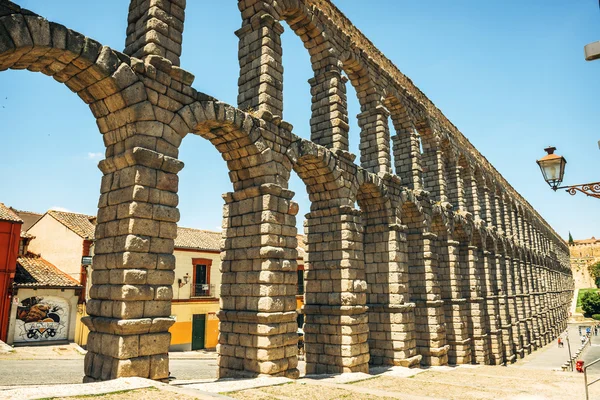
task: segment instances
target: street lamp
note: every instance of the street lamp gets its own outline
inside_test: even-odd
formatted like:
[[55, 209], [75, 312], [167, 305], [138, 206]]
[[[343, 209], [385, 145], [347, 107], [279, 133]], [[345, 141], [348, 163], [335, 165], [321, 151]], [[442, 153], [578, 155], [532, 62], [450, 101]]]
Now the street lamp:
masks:
[[564, 189], [571, 195], [575, 195], [578, 191], [587, 195], [588, 196], [600, 199], [600, 182], [597, 182], [566, 186], [559, 186], [563, 181], [565, 167], [567, 162], [565, 158], [553, 153], [557, 149], [551, 146], [544, 149], [547, 153], [547, 155], [536, 161], [540, 168], [545, 180], [553, 190]]

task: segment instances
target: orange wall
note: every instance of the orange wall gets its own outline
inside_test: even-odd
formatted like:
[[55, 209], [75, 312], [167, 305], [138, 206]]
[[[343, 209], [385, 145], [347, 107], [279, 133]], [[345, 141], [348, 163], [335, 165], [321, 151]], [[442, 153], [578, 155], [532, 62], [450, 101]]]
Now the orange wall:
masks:
[[16, 262], [20, 237], [21, 223], [17, 223], [6, 221], [0, 221], [0, 340], [6, 341], [10, 310], [11, 293], [10, 288], [16, 269]]

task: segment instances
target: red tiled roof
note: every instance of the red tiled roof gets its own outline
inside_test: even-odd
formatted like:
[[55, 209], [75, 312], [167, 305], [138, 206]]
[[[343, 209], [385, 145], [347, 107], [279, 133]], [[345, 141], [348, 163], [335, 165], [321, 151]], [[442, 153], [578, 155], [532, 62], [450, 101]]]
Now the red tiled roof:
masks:
[[17, 258], [17, 269], [14, 281], [15, 285], [20, 286], [43, 287], [80, 287], [79, 282], [59, 269], [51, 263], [37, 255], [30, 253]]
[[574, 243], [577, 244], [587, 244], [600, 243], [600, 239], [596, 239], [596, 238], [592, 236], [590, 239], [574, 240]]
[[18, 223], [23, 223], [23, 220], [12, 210], [8, 207], [6, 206], [2, 203], [0, 203], [0, 220], [5, 221], [15, 222]]
[[53, 210], [49, 210], [47, 213], [66, 227], [84, 239], [93, 240], [95, 235], [95, 217], [87, 215]]
[[196, 229], [190, 228], [178, 227], [178, 235], [175, 241], [175, 248], [206, 250], [214, 250], [219, 251], [221, 247], [220, 243], [222, 234], [221, 232], [216, 232]]

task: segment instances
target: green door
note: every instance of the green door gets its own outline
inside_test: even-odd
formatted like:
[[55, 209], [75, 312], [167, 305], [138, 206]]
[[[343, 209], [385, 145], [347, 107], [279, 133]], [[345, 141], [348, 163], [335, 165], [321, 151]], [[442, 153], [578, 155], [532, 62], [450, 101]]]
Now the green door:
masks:
[[205, 334], [206, 314], [193, 314], [192, 335], [192, 350], [205, 349]]

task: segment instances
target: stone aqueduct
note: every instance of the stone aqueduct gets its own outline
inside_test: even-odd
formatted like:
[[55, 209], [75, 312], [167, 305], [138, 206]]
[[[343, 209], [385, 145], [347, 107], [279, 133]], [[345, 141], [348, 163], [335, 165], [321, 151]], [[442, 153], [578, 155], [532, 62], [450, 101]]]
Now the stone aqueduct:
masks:
[[[238, 107], [231, 106], [192, 89], [193, 76], [179, 67], [186, 0], [131, 0], [125, 50], [121, 53], [5, 0], [0, 0], [0, 70], [19, 69], [41, 72], [66, 85], [89, 105], [106, 144], [106, 158], [99, 165], [103, 175], [99, 202], [96, 251], [86, 323], [91, 331], [85, 363], [86, 382], [128, 376], [167, 379], [171, 297], [175, 263], [173, 245], [178, 218], [178, 146], [189, 132], [212, 142], [227, 163], [234, 191], [225, 194], [219, 351], [219, 377], [263, 374], [297, 376], [296, 269], [296, 216], [298, 209], [287, 182], [294, 171], [306, 185], [312, 207], [306, 217], [307, 257], [305, 276], [305, 349], [308, 374], [367, 371], [369, 365], [436, 365], [460, 363], [502, 364], [512, 361], [553, 340], [565, 327], [573, 286], [566, 243], [421, 92], [328, 0], [238, 0], [243, 26], [238, 30], [240, 70]], [[309, 82], [312, 96], [311, 141], [298, 137], [283, 119], [282, 21], [301, 38], [310, 55], [314, 76]], [[348, 79], [356, 90], [360, 104], [360, 166], [348, 149], [348, 117], [345, 94]]]

